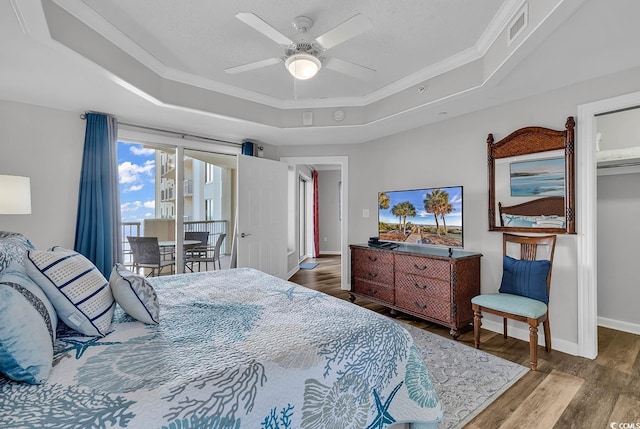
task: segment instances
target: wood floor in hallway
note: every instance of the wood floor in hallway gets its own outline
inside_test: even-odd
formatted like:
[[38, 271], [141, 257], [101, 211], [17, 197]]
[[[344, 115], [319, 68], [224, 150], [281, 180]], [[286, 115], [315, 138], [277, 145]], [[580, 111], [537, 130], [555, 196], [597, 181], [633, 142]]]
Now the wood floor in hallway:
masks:
[[[615, 428], [620, 429], [640, 429], [640, 336], [600, 327], [598, 331], [599, 339], [599, 356], [593, 360], [573, 356], [557, 351], [545, 352], [543, 347], [539, 348], [538, 356], [539, 362], [538, 371], [531, 371], [527, 374], [464, 427], [481, 429], [506, 428], [566, 429], [570, 428], [595, 429]], [[301, 270], [291, 277], [291, 281], [345, 300], [349, 300], [349, 292], [340, 289], [340, 256], [326, 256], [305, 261], [319, 263], [318, 267], [311, 270]], [[529, 359], [529, 343], [511, 338], [504, 339], [502, 335], [483, 330], [481, 340], [482, 350], [505, 359], [527, 366]], [[401, 313], [398, 318], [426, 330], [449, 338], [448, 329]], [[380, 305], [357, 298], [355, 304], [389, 316], [389, 310]], [[459, 341], [473, 348], [473, 330], [460, 335]]]

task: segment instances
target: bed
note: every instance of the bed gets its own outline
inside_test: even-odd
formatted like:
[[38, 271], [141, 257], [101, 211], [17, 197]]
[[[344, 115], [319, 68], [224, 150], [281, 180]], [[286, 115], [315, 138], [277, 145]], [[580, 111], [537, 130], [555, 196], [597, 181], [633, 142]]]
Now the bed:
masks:
[[132, 318], [119, 307], [115, 308], [110, 332], [104, 336], [83, 336], [59, 321], [54, 347], [53, 365], [45, 384], [31, 385], [0, 377], [0, 427], [104, 428], [115, 427], [144, 428], [279, 428], [344, 429], [395, 427], [395, 423], [409, 423], [416, 428], [435, 428], [442, 417], [442, 409], [421, 356], [410, 335], [393, 320], [336, 298], [247, 268], [221, 271], [175, 275], [148, 279], [159, 302], [159, 324], [146, 324]]
[[498, 202], [500, 225], [502, 227], [550, 228], [565, 228], [566, 221], [564, 197], [545, 197], [510, 206], [503, 206], [501, 202]]

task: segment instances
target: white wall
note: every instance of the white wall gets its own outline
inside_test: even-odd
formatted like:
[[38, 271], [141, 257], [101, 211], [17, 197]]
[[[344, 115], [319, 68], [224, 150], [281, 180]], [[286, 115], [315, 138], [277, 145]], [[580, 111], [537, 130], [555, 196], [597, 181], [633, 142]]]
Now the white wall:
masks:
[[637, 245], [640, 241], [640, 228], [637, 223], [640, 218], [640, 173], [633, 174], [599, 176], [597, 180], [598, 256], [597, 274], [598, 278], [598, 317], [607, 319], [604, 324], [613, 321], [636, 325], [636, 330], [640, 333], [640, 313], [637, 308], [640, 301], [640, 286], [635, 265], [638, 261]]
[[29, 176], [31, 181], [32, 215], [0, 215], [0, 229], [24, 233], [37, 248], [46, 248], [55, 245], [72, 248], [74, 241], [78, 191], [85, 130], [85, 121], [81, 120], [78, 112], [68, 112], [12, 102], [0, 101], [0, 174]]
[[[459, 185], [464, 185], [464, 230], [465, 250], [482, 252], [482, 292], [495, 292], [499, 287], [502, 263], [501, 233], [488, 231], [487, 211], [488, 185], [487, 177], [486, 140], [488, 133], [493, 133], [496, 141], [521, 127], [534, 126], [563, 129], [567, 116], [577, 116], [577, 105], [640, 90], [639, 69], [631, 69], [626, 71], [480, 111], [371, 142], [355, 145], [280, 147], [280, 156], [325, 156], [348, 155], [350, 164], [349, 195], [349, 243], [365, 243], [368, 237], [376, 234], [376, 217], [362, 218], [363, 209], [376, 214], [377, 206], [377, 191], [384, 190]], [[577, 235], [564, 235], [558, 237], [554, 266], [551, 293], [550, 318], [555, 349], [577, 354]], [[485, 326], [497, 330], [501, 325], [499, 318], [486, 315]], [[526, 338], [529, 332], [524, 328], [519, 333]]]
[[341, 224], [339, 216], [339, 184], [341, 181], [341, 170], [319, 170], [318, 175], [319, 213], [319, 224], [320, 254], [340, 254], [341, 250]]

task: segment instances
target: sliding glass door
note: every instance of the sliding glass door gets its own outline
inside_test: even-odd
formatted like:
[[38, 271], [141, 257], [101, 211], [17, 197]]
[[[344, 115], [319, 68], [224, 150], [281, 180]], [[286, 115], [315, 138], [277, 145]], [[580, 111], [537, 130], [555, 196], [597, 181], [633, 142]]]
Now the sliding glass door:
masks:
[[[118, 152], [118, 165], [120, 186], [123, 254], [121, 260], [131, 268], [135, 268], [133, 252], [127, 236], [153, 237], [157, 239], [163, 259], [169, 258], [176, 263], [171, 267], [165, 267], [161, 274], [178, 273], [195, 269], [204, 271], [213, 268], [212, 260], [217, 258], [216, 267], [228, 266], [229, 245], [235, 213], [234, 181], [236, 164], [235, 155], [216, 153], [172, 147], [168, 145], [120, 141]], [[196, 265], [187, 259], [196, 253], [188, 251], [192, 244], [184, 245], [183, 240], [193, 232], [207, 232], [207, 239], [198, 240], [202, 251], [198, 255], [202, 262]], [[220, 243], [218, 253], [214, 255], [216, 241], [222, 236], [226, 237]]]

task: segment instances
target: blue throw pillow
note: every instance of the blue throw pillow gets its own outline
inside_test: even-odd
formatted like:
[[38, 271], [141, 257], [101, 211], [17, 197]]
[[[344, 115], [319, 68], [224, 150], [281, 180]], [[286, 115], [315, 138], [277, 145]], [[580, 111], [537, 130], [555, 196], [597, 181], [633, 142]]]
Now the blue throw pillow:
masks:
[[8, 266], [0, 276], [0, 371], [11, 379], [32, 384], [39, 384], [44, 383], [48, 376], [52, 366], [53, 354], [53, 345], [57, 324], [56, 312], [44, 293], [26, 274], [24, 267], [14, 262]]
[[532, 261], [515, 259], [508, 256], [504, 256], [503, 265], [503, 274], [502, 281], [499, 292], [523, 296], [541, 301], [548, 305], [549, 299], [547, 291], [547, 278], [551, 265], [550, 261], [546, 260], [538, 260]]

